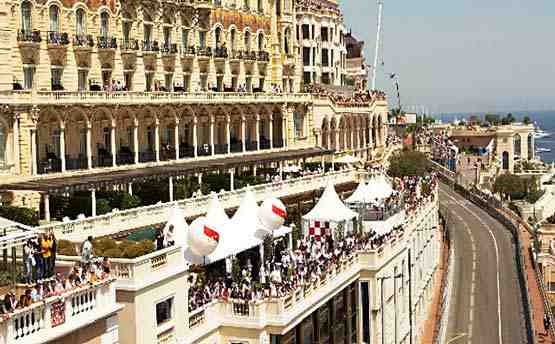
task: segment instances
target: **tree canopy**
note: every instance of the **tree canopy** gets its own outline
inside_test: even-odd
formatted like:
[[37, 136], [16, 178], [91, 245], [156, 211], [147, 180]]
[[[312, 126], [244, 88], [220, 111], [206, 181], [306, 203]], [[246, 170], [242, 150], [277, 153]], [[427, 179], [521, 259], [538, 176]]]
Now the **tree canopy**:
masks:
[[390, 159], [390, 163], [389, 167], [388, 174], [393, 177], [416, 176], [425, 176], [428, 172], [428, 161], [426, 155], [423, 153], [412, 150], [406, 149], [393, 155]]

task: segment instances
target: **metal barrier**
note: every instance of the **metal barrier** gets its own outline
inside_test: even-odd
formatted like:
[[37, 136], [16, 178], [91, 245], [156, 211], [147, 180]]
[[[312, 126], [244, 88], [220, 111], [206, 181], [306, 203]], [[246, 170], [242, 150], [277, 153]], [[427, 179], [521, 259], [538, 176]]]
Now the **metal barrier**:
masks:
[[[453, 177], [453, 172], [446, 170], [450, 173], [446, 173], [444, 167], [432, 161], [431, 165], [434, 170], [439, 173], [440, 180], [453, 188], [458, 193], [465, 198], [478, 206], [505, 226], [511, 233], [515, 242], [515, 258], [520, 289], [523, 306], [527, 339], [529, 343], [535, 343], [534, 329], [532, 323], [531, 305], [528, 291], [529, 289], [528, 282], [524, 268], [524, 253], [521, 241], [519, 227], [524, 221], [503, 206], [502, 202], [493, 197], [475, 189], [470, 190], [459, 184]], [[543, 294], [544, 300], [544, 306], [546, 312], [551, 318], [551, 330], [554, 335], [553, 320], [548, 304], [546, 309], [545, 298]]]
[[436, 326], [434, 330], [434, 343], [440, 343], [440, 335], [445, 325], [445, 320], [448, 315], [446, 307], [448, 302], [448, 293], [451, 270], [452, 253], [450, 239], [449, 216], [447, 210], [440, 206], [440, 218], [443, 224], [443, 239], [447, 253], [447, 258], [444, 262], [444, 272], [441, 283], [441, 295], [440, 306], [437, 314], [439, 319], [436, 323]]

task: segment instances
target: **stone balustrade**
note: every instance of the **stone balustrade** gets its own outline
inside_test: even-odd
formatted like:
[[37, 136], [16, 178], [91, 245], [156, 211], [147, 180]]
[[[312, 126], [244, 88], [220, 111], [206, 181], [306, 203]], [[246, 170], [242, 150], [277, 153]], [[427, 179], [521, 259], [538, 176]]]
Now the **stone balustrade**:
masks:
[[270, 93], [203, 92], [179, 93], [181, 92], [153, 92], [117, 91], [113, 92], [95, 91], [5, 91], [0, 93], [0, 102], [4, 104], [15, 105], [35, 104], [46, 105], [66, 105], [83, 103], [95, 105], [106, 104], [122, 105], [141, 104], [196, 104], [200, 103], [205, 104], [228, 102], [237, 103], [277, 103], [281, 102], [286, 103], [294, 102], [299, 103], [304, 103], [312, 100], [312, 95], [305, 93], [282, 93], [278, 94]]
[[53, 296], [41, 302], [34, 303], [29, 307], [18, 310], [8, 316], [0, 317], [0, 343], [9, 344], [27, 344], [48, 342], [90, 324], [96, 320], [107, 317], [122, 308], [116, 304], [113, 278], [90, 285], [86, 285], [67, 292], [59, 296]]
[[[164, 276], [170, 275], [184, 270], [185, 266], [181, 252], [181, 247], [177, 246], [172, 246], [143, 256], [132, 259], [120, 258], [110, 258], [111, 268], [111, 274], [116, 280], [115, 285], [117, 289], [136, 290], [149, 285], [158, 281]], [[81, 257], [77, 256], [67, 256], [57, 255], [57, 265], [64, 266], [73, 266], [73, 264], [81, 261]]]
[[[167, 222], [170, 210], [175, 207], [183, 209], [186, 217], [200, 216], [206, 212], [211, 200], [211, 194], [199, 197], [135, 208], [123, 211], [118, 211], [94, 217], [73, 220], [68, 222], [47, 224], [36, 228], [44, 231], [53, 230], [57, 237], [76, 242], [82, 242], [90, 235], [96, 237], [114, 234], [126, 230], [143, 227], [158, 223]], [[277, 197], [283, 197], [288, 195], [306, 192], [325, 187], [328, 182], [338, 184], [356, 181], [357, 173], [353, 170], [340, 171], [285, 180], [285, 181], [262, 184], [251, 187], [257, 201], [261, 201], [271, 195]], [[222, 192], [218, 195], [221, 203], [224, 208], [238, 207], [246, 192], [246, 188]]]

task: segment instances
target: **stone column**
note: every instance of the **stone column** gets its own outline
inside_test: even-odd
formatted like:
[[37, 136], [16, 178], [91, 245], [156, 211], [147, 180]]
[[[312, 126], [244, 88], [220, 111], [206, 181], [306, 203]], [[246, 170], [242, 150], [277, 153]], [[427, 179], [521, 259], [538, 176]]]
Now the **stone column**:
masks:
[[87, 163], [87, 167], [89, 170], [92, 169], [92, 137], [91, 139], [92, 124], [89, 119], [88, 121], [87, 119], [86, 128], [86, 149]]
[[62, 173], [66, 171], [65, 142], [65, 123], [64, 121], [60, 121], [60, 143], [59, 141], [60, 148], [61, 170]]
[[257, 167], [255, 164], [253, 167], [253, 176], [255, 176], [256, 178], [257, 174]]
[[160, 161], [160, 120], [157, 116], [155, 119], [155, 161], [158, 162]]
[[196, 115], [193, 115], [193, 143], [194, 153], [194, 157], [197, 157], [198, 155], [198, 151], [197, 147], [198, 143], [197, 138], [197, 131], [198, 119]]
[[261, 150], [260, 149], [260, 116], [258, 113], [256, 116], [256, 126], [255, 131], [257, 146], [257, 151]]
[[36, 176], [38, 172], [37, 159], [36, 137], [36, 128], [30, 129], [31, 133], [31, 149], [32, 169], [32, 174]]
[[21, 174], [20, 161], [20, 154], [19, 133], [19, 123], [20, 115], [16, 112], [13, 117], [13, 136], [14, 152], [14, 156], [15, 172], [17, 175]]
[[286, 106], [285, 108], [285, 114], [283, 117], [282, 130], [282, 134], [283, 146], [284, 148], [288, 146], [287, 137], [288, 139], [288, 132], [287, 121], [288, 111]]
[[173, 182], [173, 178], [171, 175], [169, 178], [169, 201], [172, 202], [174, 201], [174, 197]]
[[340, 131], [339, 129], [335, 129], [335, 147], [336, 151], [340, 151]]
[[180, 153], [179, 148], [180, 150], [179, 143], [180, 145], [179, 134], [179, 122], [180, 122], [179, 118], [176, 117], [175, 121], [174, 134], [174, 143], [175, 155], [175, 159], [178, 160], [180, 159]]
[[133, 137], [134, 157], [134, 163], [137, 164], [139, 163], [139, 154], [140, 146], [139, 148], [138, 129], [139, 125], [138, 120], [139, 119], [135, 118], [133, 120]]
[[231, 153], [231, 149], [230, 132], [230, 124], [231, 120], [230, 115], [227, 115], [226, 118], [226, 135], [227, 149], [227, 153], [229, 154]]
[[283, 178], [283, 161], [280, 161], [279, 164], [279, 173], [280, 179], [282, 182]]
[[200, 184], [202, 184], [202, 173], [198, 173], [197, 178], [198, 176], [198, 180], [199, 188], [200, 190]]
[[128, 193], [129, 195], [133, 195], [133, 191], [132, 182], [129, 182], [128, 185]]
[[95, 189], [91, 189], [91, 197], [92, 213], [92, 217], [95, 217], [96, 215], [96, 194]]
[[274, 114], [270, 113], [269, 120], [269, 137], [270, 149], [273, 149], [273, 115]]
[[355, 149], [354, 138], [354, 131], [352, 125], [350, 128], [350, 149], [353, 150]]
[[230, 190], [233, 191], [235, 190], [234, 185], [234, 181], [235, 169], [233, 168], [231, 169], [230, 170]]
[[117, 157], [116, 138], [116, 124], [117, 124], [115, 119], [112, 119], [111, 127], [110, 142], [111, 146], [112, 162], [112, 166], [115, 167], [117, 166]]
[[44, 194], [43, 195], [44, 209], [45, 215], [45, 219], [48, 223], [51, 221], [50, 208], [49, 199], [49, 195], [50, 194], [46, 193]]
[[328, 149], [332, 149], [331, 143], [332, 133], [331, 135], [331, 130], [328, 125], [328, 127], [326, 131], [327, 140], [327, 144], [326, 148]]
[[215, 155], [214, 133], [215, 117], [214, 115], [210, 115], [210, 137], [211, 155], [213, 156]]
[[246, 150], [246, 117], [243, 115], [242, 114], [241, 121], [241, 128], [242, 128], [241, 132], [242, 138], [242, 151], [245, 152]]

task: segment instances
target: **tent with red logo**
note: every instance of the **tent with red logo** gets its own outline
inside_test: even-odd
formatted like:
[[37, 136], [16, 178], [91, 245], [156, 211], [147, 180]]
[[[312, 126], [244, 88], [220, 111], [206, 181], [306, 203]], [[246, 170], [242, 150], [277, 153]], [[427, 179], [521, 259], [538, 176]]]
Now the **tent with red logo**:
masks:
[[335, 230], [342, 227], [345, 232], [349, 232], [353, 230], [354, 224], [354, 220], [358, 217], [358, 213], [352, 210], [343, 203], [336, 192], [334, 185], [329, 183], [315, 207], [308, 213], [302, 217], [303, 221], [303, 232], [307, 235], [316, 237], [318, 240], [321, 236], [328, 235], [335, 235]]

